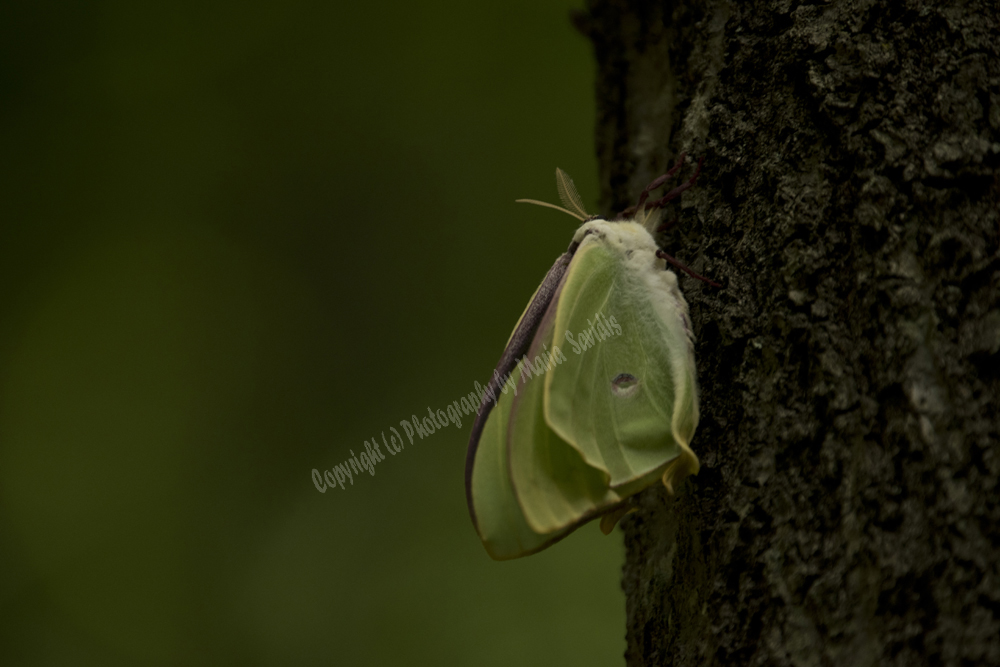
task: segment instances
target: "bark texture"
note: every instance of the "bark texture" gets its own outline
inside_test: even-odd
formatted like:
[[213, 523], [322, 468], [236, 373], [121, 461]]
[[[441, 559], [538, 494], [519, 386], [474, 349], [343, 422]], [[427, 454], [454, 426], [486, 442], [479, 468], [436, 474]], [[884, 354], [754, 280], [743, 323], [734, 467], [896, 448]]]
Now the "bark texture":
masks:
[[693, 445], [704, 467], [675, 499], [656, 486], [639, 496], [640, 511], [625, 520], [628, 665], [1000, 665], [1000, 252], [1000, 9], [995, 2], [849, 1], [809, 4], [787, 0], [659, 2], [593, 0], [576, 25], [593, 40], [598, 63], [598, 150], [606, 211], [621, 210], [683, 151], [706, 159], [703, 175], [671, 213], [680, 223], [662, 239], [667, 251], [726, 287], [721, 291], [682, 277], [696, 332], [703, 413]]

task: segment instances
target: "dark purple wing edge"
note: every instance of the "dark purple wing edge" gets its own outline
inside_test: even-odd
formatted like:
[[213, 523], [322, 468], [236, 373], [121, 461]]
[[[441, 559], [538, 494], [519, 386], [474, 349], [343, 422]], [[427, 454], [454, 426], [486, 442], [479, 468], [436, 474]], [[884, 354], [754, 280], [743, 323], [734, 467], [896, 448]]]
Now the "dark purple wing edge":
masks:
[[575, 522], [563, 528], [561, 532], [556, 532], [552, 538], [535, 548], [524, 552], [509, 558], [494, 559], [499, 560], [512, 560], [518, 558], [529, 556], [544, 550], [559, 542], [567, 537], [583, 525], [617, 509], [631, 501], [627, 499], [608, 507], [593, 511], [583, 516]]
[[[516, 367], [518, 361], [530, 347], [539, 326], [580, 243], [573, 241], [565, 253], [558, 258], [546, 275], [511, 338], [487, 386], [494, 396], [500, 395], [500, 383], [497, 378], [504, 377]], [[467, 503], [471, 519], [478, 532], [478, 524], [472, 500], [472, 475], [474, 462], [481, 434], [494, 405], [485, 394], [472, 427], [465, 465], [465, 485]]]

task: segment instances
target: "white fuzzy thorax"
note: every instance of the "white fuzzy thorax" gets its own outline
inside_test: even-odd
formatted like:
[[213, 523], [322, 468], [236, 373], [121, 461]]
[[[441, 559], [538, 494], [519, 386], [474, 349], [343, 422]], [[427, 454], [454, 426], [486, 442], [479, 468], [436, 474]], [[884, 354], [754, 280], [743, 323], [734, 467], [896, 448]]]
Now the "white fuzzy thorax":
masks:
[[[667, 268], [665, 260], [656, 256], [658, 248], [651, 234], [644, 225], [634, 221], [609, 221], [597, 219], [583, 223], [574, 235], [574, 241], [580, 243], [582, 249], [585, 243], [602, 241], [608, 249], [616, 252], [631, 279], [625, 289], [644, 288], [664, 324], [678, 319], [687, 338], [693, 341], [686, 301], [680, 291], [677, 276]], [[593, 241], [588, 240], [593, 235]]]

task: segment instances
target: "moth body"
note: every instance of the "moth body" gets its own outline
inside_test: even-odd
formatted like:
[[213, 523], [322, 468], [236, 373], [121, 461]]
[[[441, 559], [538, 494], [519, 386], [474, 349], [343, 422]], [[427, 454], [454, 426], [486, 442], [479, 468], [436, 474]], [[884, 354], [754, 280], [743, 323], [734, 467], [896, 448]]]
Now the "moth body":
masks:
[[688, 305], [680, 290], [677, 275], [668, 268], [665, 260], [657, 256], [658, 247], [647, 226], [633, 220], [609, 221], [599, 218], [585, 222], [574, 235], [574, 241], [582, 243], [587, 236], [595, 235], [601, 238], [618, 254], [626, 272], [642, 290], [648, 294], [662, 321], [669, 322], [676, 316], [680, 316], [692, 353], [694, 339], [689, 317]]
[[669, 491], [687, 474], [698, 472], [698, 459], [689, 447], [698, 419], [692, 327], [676, 275], [668, 269], [651, 233], [659, 215], [640, 206], [632, 219], [613, 221], [588, 217], [569, 177], [557, 169], [557, 182], [565, 209], [548, 204], [582, 220], [567, 251], [554, 263], [513, 331], [474, 424], [466, 464], [466, 493], [472, 520], [490, 556], [501, 560], [527, 555], [547, 547], [587, 521], [603, 515], [601, 528], [607, 533], [630, 508], [627, 498], [661, 479]]

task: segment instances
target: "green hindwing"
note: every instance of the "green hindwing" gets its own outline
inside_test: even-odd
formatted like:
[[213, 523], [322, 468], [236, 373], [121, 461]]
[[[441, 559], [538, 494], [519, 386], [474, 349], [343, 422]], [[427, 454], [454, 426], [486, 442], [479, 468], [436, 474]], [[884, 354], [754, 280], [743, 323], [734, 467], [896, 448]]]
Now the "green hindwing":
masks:
[[558, 435], [549, 425], [545, 416], [546, 379], [560, 367], [560, 359], [566, 357], [552, 347], [557, 305], [561, 300], [557, 291], [530, 349], [518, 368], [518, 393], [509, 419], [507, 449], [511, 481], [521, 508], [528, 523], [536, 532], [548, 533], [572, 527], [592, 517], [622, 500], [609, 487], [607, 472], [588, 463], [576, 448]]
[[[489, 554], [498, 561], [528, 555], [548, 546], [567, 534], [578, 525], [618, 502], [620, 498], [607, 488], [607, 476], [601, 471], [588, 466], [574, 448], [562, 440], [546, 425], [543, 413], [546, 367], [545, 350], [552, 338], [556, 300], [554, 299], [525, 357], [529, 363], [520, 362], [513, 375], [517, 392], [500, 393], [497, 404], [491, 412], [479, 440], [472, 475], [472, 499], [478, 532]], [[514, 479], [520, 480], [519, 491], [515, 491]]]
[[[676, 275], [667, 269], [648, 230], [649, 217], [643, 213], [641, 222], [593, 219], [581, 225], [568, 252], [558, 260], [533, 297], [512, 334], [491, 385], [496, 404], [485, 398], [473, 427], [466, 467], [467, 496], [473, 521], [490, 556], [499, 560], [525, 556], [551, 545], [585, 522], [602, 515], [601, 529], [607, 533], [630, 508], [627, 498], [661, 479], [672, 493], [676, 485], [700, 466], [690, 446], [699, 417], [692, 333], [685, 300], [679, 290]], [[575, 218], [587, 215], [569, 177], [560, 171], [557, 175], [561, 199]], [[512, 381], [500, 392], [508, 374]]]
[[[484, 402], [479, 413], [489, 411], [479, 438], [474, 434], [470, 446], [471, 468], [467, 463], [467, 493], [474, 524], [489, 555], [499, 561], [525, 556], [545, 548], [570, 532], [571, 528], [550, 533], [534, 530], [527, 524], [511, 484], [508, 460], [508, 429], [512, 410], [519, 395], [523, 395], [521, 383], [516, 383], [516, 390], [495, 391], [496, 405], [490, 411], [488, 402]], [[515, 343], [519, 330], [545, 286], [544, 282], [535, 292], [508, 340], [508, 352]]]
[[490, 414], [480, 438], [471, 479], [474, 516], [478, 533], [490, 556], [500, 561], [530, 554], [544, 548], [557, 537], [535, 532], [525, 519], [511, 484], [507, 460], [507, 429], [514, 397], [511, 391], [501, 395], [496, 406]]

